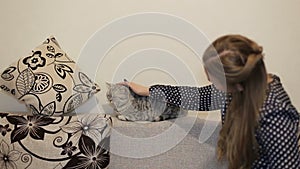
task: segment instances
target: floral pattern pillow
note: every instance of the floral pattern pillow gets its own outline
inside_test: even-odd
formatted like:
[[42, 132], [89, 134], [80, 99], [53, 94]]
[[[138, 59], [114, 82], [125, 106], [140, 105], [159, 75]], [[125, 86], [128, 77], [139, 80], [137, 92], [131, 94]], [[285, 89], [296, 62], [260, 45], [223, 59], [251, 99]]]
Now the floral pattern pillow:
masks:
[[32, 50], [32, 53], [21, 58], [16, 62], [12, 64], [1, 73], [0, 84], [0, 88], [4, 91], [12, 95], [19, 100], [24, 101], [31, 113], [50, 116], [63, 114], [71, 112], [100, 90], [97, 84], [92, 81], [88, 76], [81, 71], [73, 60], [67, 56], [67, 54], [62, 50], [55, 37], [51, 36], [40, 45]]
[[110, 138], [112, 122], [110, 116], [95, 113], [91, 113], [74, 116], [58, 116], [54, 117], [35, 115], [22, 115], [11, 113], [0, 113], [0, 169], [35, 169], [39, 168], [48, 169], [106, 169], [109, 167], [110, 159]]

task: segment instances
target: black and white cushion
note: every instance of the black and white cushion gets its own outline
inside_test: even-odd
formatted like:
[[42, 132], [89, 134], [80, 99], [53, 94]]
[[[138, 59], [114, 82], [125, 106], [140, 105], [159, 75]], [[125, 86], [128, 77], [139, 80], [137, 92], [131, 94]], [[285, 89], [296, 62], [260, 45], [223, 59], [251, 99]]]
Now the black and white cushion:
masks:
[[72, 59], [68, 57], [66, 53], [62, 50], [55, 37], [50, 36], [40, 45], [33, 49], [31, 53], [22, 57], [17, 61], [9, 66], [1, 73], [0, 84], [0, 88], [4, 91], [12, 95], [19, 100], [25, 102], [31, 113], [51, 116], [54, 115], [59, 115], [71, 112], [91, 97], [100, 90], [97, 84], [95, 83], [83, 72], [80, 69]]

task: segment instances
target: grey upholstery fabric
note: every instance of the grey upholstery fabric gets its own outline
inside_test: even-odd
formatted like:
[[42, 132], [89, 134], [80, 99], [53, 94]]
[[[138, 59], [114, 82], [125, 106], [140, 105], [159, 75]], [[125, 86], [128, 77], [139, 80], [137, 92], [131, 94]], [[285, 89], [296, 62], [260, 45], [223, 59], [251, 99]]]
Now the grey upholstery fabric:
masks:
[[[111, 152], [111, 158], [110, 169], [165, 169], [169, 168], [174, 169], [222, 169], [227, 167], [226, 162], [218, 162], [216, 158], [216, 149], [215, 149], [220, 128], [220, 123], [216, 121], [208, 121], [198, 117], [190, 130], [183, 140], [169, 150], [160, 154], [151, 157], [141, 158], [133, 158], [124, 156]], [[174, 120], [151, 123], [140, 123], [124, 122], [113, 118], [114, 128], [117, 132], [132, 138], [145, 138], [154, 137], [165, 131], [173, 125], [175, 125]], [[203, 143], [199, 143], [199, 136], [205, 124], [207, 128], [217, 126], [210, 137]], [[150, 144], [147, 146], [143, 147], [132, 145], [128, 147], [135, 147], [148, 154], [152, 147], [157, 145]], [[111, 140], [111, 147], [118, 146], [128, 146], [128, 145], [121, 145], [124, 143]], [[131, 149], [126, 150], [131, 151], [135, 151]], [[115, 137], [113, 133], [111, 137]]]

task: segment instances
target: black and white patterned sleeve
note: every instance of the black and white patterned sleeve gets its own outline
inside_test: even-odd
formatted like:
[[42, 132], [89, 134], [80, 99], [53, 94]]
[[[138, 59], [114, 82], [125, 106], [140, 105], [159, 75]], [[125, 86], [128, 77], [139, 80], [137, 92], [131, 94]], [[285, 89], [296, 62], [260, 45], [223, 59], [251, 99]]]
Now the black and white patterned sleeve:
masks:
[[275, 169], [284, 169], [282, 168], [291, 169], [300, 169], [300, 154], [298, 144], [298, 121], [294, 120], [290, 113], [283, 111], [279, 112], [269, 114], [264, 121], [261, 126], [261, 132], [262, 148], [268, 159], [269, 166]]
[[225, 97], [225, 93], [220, 91], [215, 88], [215, 86], [211, 85], [200, 87], [181, 86], [161, 85], [154, 85], [150, 87], [149, 91], [150, 93], [150, 97], [157, 99], [160, 99], [169, 103], [177, 106], [187, 110], [206, 111], [215, 110], [220, 109], [222, 104], [224, 104]]

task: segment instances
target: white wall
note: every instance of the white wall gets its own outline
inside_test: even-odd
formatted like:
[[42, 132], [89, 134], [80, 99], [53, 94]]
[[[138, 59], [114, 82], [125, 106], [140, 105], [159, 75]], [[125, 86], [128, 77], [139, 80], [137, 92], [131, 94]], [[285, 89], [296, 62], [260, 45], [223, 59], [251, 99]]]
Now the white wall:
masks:
[[[213, 0], [198, 1], [194, 0], [184, 1], [158, 0], [144, 1], [140, 0], [112, 1], [89, 0], [83, 1], [63, 0], [42, 1], [38, 0], [16, 1], [6, 1], [2, 0], [0, 4], [0, 19], [1, 23], [0, 34], [0, 50], [1, 58], [0, 69], [4, 68], [19, 57], [30, 52], [33, 47], [40, 43], [49, 35], [55, 35], [63, 48], [74, 60], [78, 59], [82, 48], [90, 37], [100, 28], [121, 17], [144, 12], [162, 12], [183, 18], [200, 29], [207, 37], [211, 41], [221, 35], [231, 33], [237, 33], [245, 35], [255, 40], [264, 47], [268, 71], [279, 75], [295, 106], [300, 110], [300, 92], [298, 88], [300, 81], [299, 77], [300, 69], [299, 49], [300, 33], [300, 13], [299, 9], [300, 1], [294, 0], [285, 1], [275, 0], [267, 0], [263, 1], [257, 0], [248, 1], [232, 0], [223, 1]], [[200, 62], [193, 59], [191, 51], [174, 39], [155, 35], [145, 35], [127, 39], [113, 48], [107, 55], [102, 65], [98, 67], [96, 79], [105, 92], [104, 81], [112, 81], [112, 74], [125, 57], [139, 50], [147, 48], [160, 48], [175, 54], [187, 65], [197, 80], [198, 84], [202, 85], [207, 83]], [[154, 70], [142, 72], [131, 80], [145, 84], [165, 83], [178, 84], [186, 84], [182, 81], [177, 81], [169, 74], [161, 71]], [[101, 101], [105, 100], [103, 92], [98, 95]], [[6, 96], [1, 95], [1, 102]], [[10, 108], [18, 109], [15, 105]], [[89, 66], [85, 65], [85, 69]]]

